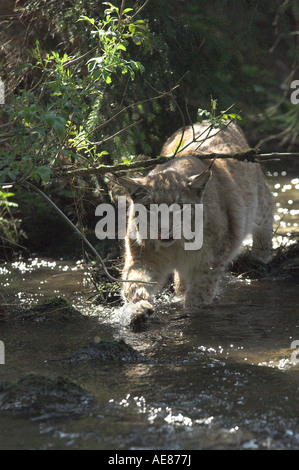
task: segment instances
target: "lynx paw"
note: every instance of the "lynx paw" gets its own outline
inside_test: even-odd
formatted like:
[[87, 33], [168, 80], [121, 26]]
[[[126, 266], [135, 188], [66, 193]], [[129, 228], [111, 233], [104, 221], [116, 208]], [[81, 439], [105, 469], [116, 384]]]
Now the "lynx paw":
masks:
[[153, 307], [151, 303], [149, 301], [145, 300], [141, 300], [135, 304], [135, 312], [134, 312], [136, 316], [141, 316], [145, 315], [150, 316], [153, 312]]
[[145, 322], [153, 312], [153, 310], [154, 310], [152, 305], [149, 301], [145, 300], [142, 300], [132, 305], [131, 316], [130, 324], [133, 325], [139, 324]]

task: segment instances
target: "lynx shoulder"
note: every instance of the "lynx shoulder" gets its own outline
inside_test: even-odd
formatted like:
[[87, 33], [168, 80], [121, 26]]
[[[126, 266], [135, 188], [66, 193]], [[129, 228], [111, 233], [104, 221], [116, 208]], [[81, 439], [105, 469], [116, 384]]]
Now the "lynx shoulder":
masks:
[[[244, 239], [248, 234], [252, 234], [253, 238], [252, 256], [265, 263], [270, 262], [272, 245], [272, 197], [260, 167], [257, 163], [240, 162], [232, 159], [218, 159], [213, 163], [212, 170], [208, 170], [211, 160], [201, 160], [195, 155], [205, 153], [235, 153], [249, 149], [243, 133], [236, 125], [232, 124], [223, 130], [210, 129], [208, 124], [197, 124], [192, 128], [186, 128], [182, 138], [182, 130], [178, 131], [166, 141], [160, 154], [167, 155], [175, 154], [178, 144], [183, 151], [177, 153], [176, 157], [163, 164], [159, 165], [146, 176], [141, 178], [120, 178], [119, 183], [127, 189], [130, 195], [130, 205], [124, 258], [123, 279], [135, 281], [123, 283], [122, 295], [125, 301], [134, 304], [135, 315], [148, 315], [153, 309], [154, 296], [171, 274], [173, 274], [176, 293], [182, 297], [186, 308], [195, 308], [202, 304], [211, 303], [217, 291], [218, 283], [228, 265], [238, 254]], [[137, 203], [147, 207], [151, 204], [182, 205], [188, 204], [192, 207], [202, 204], [203, 210], [202, 230], [203, 240], [201, 247], [195, 250], [186, 250], [183, 238], [179, 239], [159, 237], [155, 239], [138, 236], [138, 228], [135, 222], [136, 213], [134, 209]], [[134, 240], [128, 234], [137, 232]], [[198, 141], [193, 143], [194, 130]], [[137, 281], [150, 283], [145, 284]]]

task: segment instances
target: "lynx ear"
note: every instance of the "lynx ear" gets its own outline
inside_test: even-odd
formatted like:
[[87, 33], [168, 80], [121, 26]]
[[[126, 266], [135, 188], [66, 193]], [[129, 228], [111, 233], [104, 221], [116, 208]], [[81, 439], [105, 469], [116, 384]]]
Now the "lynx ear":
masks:
[[209, 170], [207, 170], [203, 172], [203, 173], [189, 177], [188, 186], [194, 189], [198, 189], [202, 191], [200, 192], [203, 192], [212, 174], [213, 173]]
[[143, 184], [139, 181], [135, 179], [127, 177], [117, 177], [115, 180], [116, 183], [128, 190], [128, 191], [131, 197], [132, 195], [138, 191], [143, 190], [145, 189]]

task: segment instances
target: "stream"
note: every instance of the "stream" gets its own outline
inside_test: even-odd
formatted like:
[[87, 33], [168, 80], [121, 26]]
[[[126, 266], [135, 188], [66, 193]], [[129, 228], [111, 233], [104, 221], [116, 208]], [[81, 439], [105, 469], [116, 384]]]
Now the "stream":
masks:
[[[292, 343], [299, 340], [298, 291], [298, 278], [249, 280], [227, 273], [215, 302], [196, 311], [187, 311], [168, 293], [158, 298], [156, 309], [149, 322], [135, 331], [116, 322], [118, 309], [95, 305], [91, 296], [94, 290], [88, 280], [88, 270], [80, 260], [48, 259], [33, 256], [29, 259], [0, 264], [0, 318], [4, 311], [6, 320], [1, 322], [1, 339], [5, 346], [5, 364], [0, 364], [0, 449], [186, 449], [299, 449], [299, 354]], [[271, 181], [276, 204], [275, 219], [276, 226], [275, 243], [280, 244], [299, 223], [299, 204], [295, 197], [299, 186], [299, 178], [275, 174]], [[52, 316], [41, 313], [30, 314], [30, 307], [38, 301], [54, 297], [66, 297], [74, 308], [69, 315], [64, 315], [65, 305], [59, 302]], [[19, 307], [28, 307], [28, 315], [19, 316]]]

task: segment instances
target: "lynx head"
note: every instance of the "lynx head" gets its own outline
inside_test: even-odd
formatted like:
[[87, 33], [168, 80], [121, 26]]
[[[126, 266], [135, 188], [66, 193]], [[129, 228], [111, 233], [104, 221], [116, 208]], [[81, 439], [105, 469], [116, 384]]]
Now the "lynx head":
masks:
[[148, 243], [152, 243], [156, 249], [171, 246], [172, 244], [180, 241], [174, 234], [178, 228], [178, 223], [181, 224], [181, 214], [187, 205], [192, 207], [196, 204], [202, 203], [203, 193], [211, 175], [211, 171], [207, 170], [202, 173], [188, 177], [180, 174], [177, 171], [170, 170], [155, 173], [154, 171], [145, 177], [139, 178], [119, 177], [116, 182], [127, 190], [130, 198], [130, 208], [128, 224], [128, 230], [132, 232], [136, 233], [136, 241], [141, 245]]

